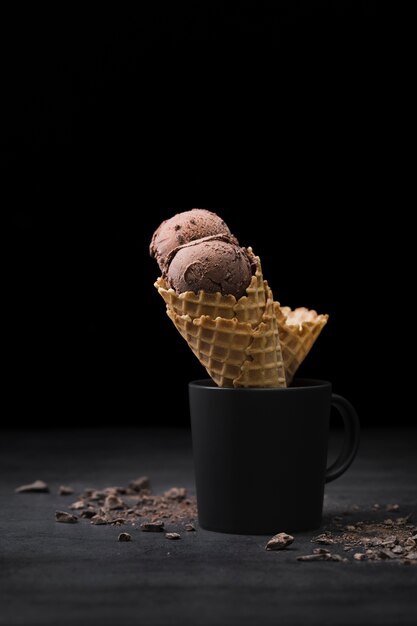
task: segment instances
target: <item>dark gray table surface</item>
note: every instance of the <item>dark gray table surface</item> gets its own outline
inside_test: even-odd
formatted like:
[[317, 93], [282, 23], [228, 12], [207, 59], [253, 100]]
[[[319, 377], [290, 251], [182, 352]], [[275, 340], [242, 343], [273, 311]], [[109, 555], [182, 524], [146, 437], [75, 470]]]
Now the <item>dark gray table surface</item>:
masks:
[[[406, 566], [398, 562], [298, 562], [295, 556], [312, 552], [311, 537], [318, 532], [298, 533], [292, 548], [282, 552], [265, 552], [266, 537], [225, 535], [197, 529], [196, 533], [184, 533], [180, 542], [167, 541], [162, 533], [157, 535], [132, 530], [132, 543], [121, 543], [116, 540], [120, 529], [110, 526], [91, 526], [86, 519], [76, 525], [56, 524], [53, 513], [72, 501], [55, 494], [59, 484], [70, 484], [80, 491], [89, 486], [102, 487], [126, 483], [139, 475], [150, 475], [155, 493], [173, 486], [184, 486], [194, 493], [190, 433], [182, 430], [97, 430], [9, 431], [1, 433], [0, 462], [0, 624], [81, 624], [98, 625], [151, 624], [417, 624], [417, 566]], [[358, 459], [344, 476], [326, 487], [324, 522], [356, 505], [361, 508], [346, 520], [371, 519], [377, 515], [371, 508], [372, 504], [399, 503], [401, 513], [417, 512], [417, 439], [415, 430], [364, 431]], [[14, 494], [14, 487], [38, 478], [45, 480], [51, 487], [51, 494]]]

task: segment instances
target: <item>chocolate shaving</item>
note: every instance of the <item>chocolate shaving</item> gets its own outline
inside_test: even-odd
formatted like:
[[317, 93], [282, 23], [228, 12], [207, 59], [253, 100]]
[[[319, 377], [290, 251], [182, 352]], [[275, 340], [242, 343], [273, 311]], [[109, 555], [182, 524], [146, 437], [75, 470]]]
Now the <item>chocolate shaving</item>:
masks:
[[105, 499], [104, 504], [104, 508], [110, 510], [115, 510], [122, 509], [124, 508], [124, 504], [123, 502], [118, 496], [114, 495], [108, 495]]
[[164, 522], [162, 521], [155, 521], [153, 522], [145, 522], [140, 525], [140, 527], [143, 532], [162, 532], [164, 528]]
[[294, 542], [294, 537], [286, 533], [278, 533], [271, 538], [267, 543], [265, 547], [266, 550], [270, 551], [283, 550]]
[[64, 523], [76, 523], [78, 522], [78, 518], [74, 515], [67, 512], [61, 511], [56, 511], [55, 514], [55, 519], [57, 522]]
[[73, 510], [80, 510], [85, 508], [86, 506], [85, 502], [81, 500], [80, 500], [71, 504], [69, 508]]
[[91, 524], [96, 525], [104, 525], [108, 524], [108, 521], [103, 517], [99, 515], [94, 515], [91, 519]]
[[121, 542], [127, 542], [131, 541], [131, 536], [129, 533], [123, 532], [118, 535], [118, 541]]
[[150, 480], [147, 476], [143, 476], [132, 480], [129, 484], [129, 488], [136, 492], [139, 492], [145, 489], [150, 489]]
[[49, 493], [49, 487], [43, 480], [37, 480], [32, 483], [20, 486], [15, 489], [15, 493]]
[[58, 494], [62, 496], [72, 495], [74, 493], [74, 489], [72, 487], [64, 485], [61, 485], [58, 490]]
[[179, 540], [181, 537], [179, 533], [175, 532], [169, 532], [165, 534], [165, 537], [170, 540]]

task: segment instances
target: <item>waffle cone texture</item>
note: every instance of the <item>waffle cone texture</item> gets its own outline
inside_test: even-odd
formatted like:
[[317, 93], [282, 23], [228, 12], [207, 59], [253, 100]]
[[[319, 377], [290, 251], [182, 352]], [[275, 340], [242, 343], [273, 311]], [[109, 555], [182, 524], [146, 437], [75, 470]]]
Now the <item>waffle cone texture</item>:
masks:
[[[311, 311], [306, 315], [296, 313], [302, 309], [293, 311], [274, 302], [272, 291], [263, 276], [259, 257], [255, 257], [257, 268], [244, 296], [237, 300], [234, 296], [202, 291], [177, 294], [161, 276], [154, 284], [165, 302], [168, 316], [213, 380], [221, 387], [250, 387], [269, 388], [286, 387], [291, 381], [298, 367], [309, 351], [327, 320], [327, 316], [319, 316]], [[297, 320], [295, 325], [286, 324], [293, 319]]]

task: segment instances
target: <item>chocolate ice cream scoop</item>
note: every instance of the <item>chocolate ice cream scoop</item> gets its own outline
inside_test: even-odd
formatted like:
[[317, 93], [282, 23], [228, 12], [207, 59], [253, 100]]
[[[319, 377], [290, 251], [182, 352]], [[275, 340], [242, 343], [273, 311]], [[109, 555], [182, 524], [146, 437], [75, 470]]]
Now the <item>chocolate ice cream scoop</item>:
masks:
[[237, 299], [244, 295], [252, 277], [252, 262], [246, 251], [224, 236], [212, 236], [195, 241], [178, 248], [171, 253], [168, 260], [169, 266], [166, 273], [166, 278], [170, 286], [178, 293], [182, 293], [186, 291], [192, 291], [196, 293], [200, 290], [212, 293], [219, 292], [224, 295], [233, 294]]
[[[223, 220], [214, 213], [204, 209], [193, 209], [175, 215], [169, 219], [162, 222], [153, 235], [150, 247], [150, 255], [156, 259], [162, 272], [164, 270], [169, 253], [176, 248], [195, 240], [209, 236], [223, 234], [233, 237], [228, 227]], [[233, 238], [234, 242], [238, 242]]]

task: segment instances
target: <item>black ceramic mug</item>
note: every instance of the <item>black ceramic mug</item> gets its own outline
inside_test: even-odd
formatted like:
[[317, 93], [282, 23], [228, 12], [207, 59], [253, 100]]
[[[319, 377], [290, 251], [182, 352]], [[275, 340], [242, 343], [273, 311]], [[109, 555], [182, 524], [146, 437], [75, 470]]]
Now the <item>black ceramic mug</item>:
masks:
[[[290, 388], [239, 389], [219, 388], [210, 380], [191, 381], [189, 389], [192, 436], [199, 522], [204, 529], [222, 532], [249, 534], [269, 534], [314, 529], [320, 527], [322, 516], [324, 484], [337, 478], [350, 466], [356, 454], [359, 441], [359, 421], [353, 406], [343, 397], [331, 393], [331, 383], [319, 380], [297, 379]], [[329, 421], [331, 404], [337, 408], [343, 419], [345, 430], [344, 444], [336, 461], [326, 470]]]

